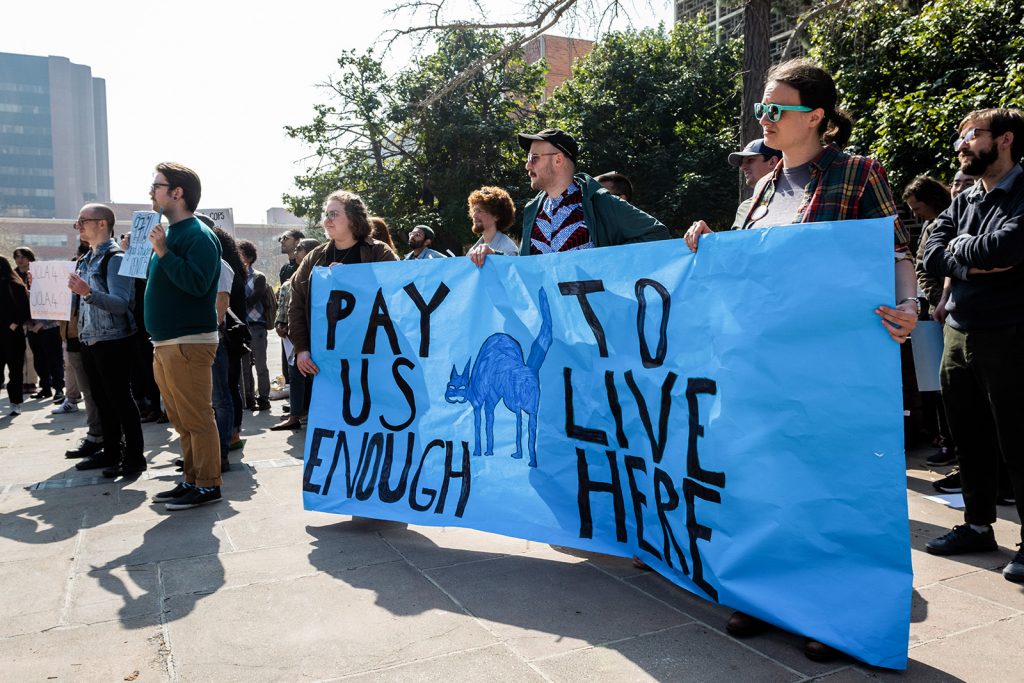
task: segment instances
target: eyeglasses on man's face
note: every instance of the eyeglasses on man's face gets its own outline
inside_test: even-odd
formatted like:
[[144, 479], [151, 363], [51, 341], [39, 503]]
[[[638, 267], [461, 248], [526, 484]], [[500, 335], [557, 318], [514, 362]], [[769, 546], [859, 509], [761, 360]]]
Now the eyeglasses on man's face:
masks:
[[151, 192], [155, 192], [156, 191], [158, 187], [170, 187], [170, 184], [166, 183], [159, 183], [155, 182], [151, 184], [150, 190]]
[[78, 229], [84, 227], [84, 224], [90, 222], [98, 222], [104, 219], [90, 218], [83, 218], [79, 217], [73, 224], [73, 228]]
[[527, 164], [529, 165], [535, 163], [542, 157], [547, 156], [551, 156], [556, 155], [562, 152], [554, 152], [552, 153], [528, 153], [527, 158]]
[[950, 140], [952, 144], [954, 152], [959, 152], [961, 147], [969, 143], [977, 137], [977, 133], [982, 132], [987, 132], [991, 133], [991, 129], [985, 129], [976, 127], [972, 127], [960, 134], [954, 134]]
[[785, 111], [810, 112], [814, 108], [800, 105], [782, 105], [774, 103], [765, 103], [762, 102], [754, 104], [754, 109], [753, 118], [758, 121], [767, 116], [768, 122], [778, 122]]
[[343, 213], [342, 211], [328, 211], [323, 213], [323, 220], [332, 222], [337, 220]]

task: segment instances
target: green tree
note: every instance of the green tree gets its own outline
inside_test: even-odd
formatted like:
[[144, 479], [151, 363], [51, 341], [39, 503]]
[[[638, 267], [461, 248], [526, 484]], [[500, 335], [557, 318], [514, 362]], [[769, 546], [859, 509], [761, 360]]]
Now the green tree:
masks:
[[616, 169], [630, 177], [635, 187], [634, 203], [675, 229], [700, 218], [719, 226], [730, 224], [736, 205], [736, 174], [725, 158], [734, 149], [736, 112], [739, 105], [739, 45], [735, 42], [717, 44], [713, 33], [694, 22], [682, 22], [667, 32], [664, 27], [636, 32], [611, 33], [603, 38], [586, 58], [575, 65], [572, 79], [565, 82], [542, 108], [547, 124], [563, 128], [576, 136], [581, 148], [581, 168], [595, 175]]
[[454, 30], [441, 35], [435, 52], [397, 75], [389, 76], [371, 51], [361, 56], [346, 51], [337, 62], [341, 73], [329, 82], [332, 103], [317, 106], [312, 124], [288, 128], [288, 134], [313, 146], [317, 165], [295, 180], [302, 194], [284, 199], [298, 215], [315, 214], [327, 193], [341, 187], [361, 193], [373, 212], [386, 218], [394, 229], [406, 230], [419, 222], [435, 227], [441, 243], [450, 248], [471, 241], [470, 222], [466, 214], [466, 199], [472, 190], [486, 183], [503, 187], [520, 197], [526, 180], [514, 135], [532, 115], [533, 107], [540, 99], [544, 67], [525, 63], [518, 49], [501, 62], [489, 65], [449, 94], [423, 105], [424, 99], [481, 57], [501, 50], [509, 40], [495, 32]]
[[949, 178], [955, 169], [955, 156], [948, 141], [964, 115], [975, 108], [1020, 105], [1024, 100], [1024, 6], [1000, 0], [934, 0], [930, 2], [887, 2], [880, 0], [855, 0], [812, 28], [812, 56], [834, 75], [845, 103], [857, 121], [849, 148], [876, 158], [885, 165], [896, 194], [911, 178], [924, 173]]

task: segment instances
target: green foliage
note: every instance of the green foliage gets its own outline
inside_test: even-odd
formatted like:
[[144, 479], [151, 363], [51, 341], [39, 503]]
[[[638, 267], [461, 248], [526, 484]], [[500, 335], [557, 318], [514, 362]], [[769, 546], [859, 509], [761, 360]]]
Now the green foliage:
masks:
[[739, 52], [738, 43], [716, 44], [714, 34], [695, 23], [677, 23], [669, 33], [663, 28], [610, 34], [602, 38], [587, 58], [576, 63], [572, 78], [557, 90], [541, 111], [548, 125], [563, 128], [575, 136], [581, 147], [580, 168], [594, 175], [613, 170], [629, 175], [635, 187], [634, 203], [674, 229], [701, 218], [715, 225], [730, 225], [737, 202], [737, 175], [725, 160], [735, 145], [735, 117], [739, 102]]
[[481, 185], [499, 185], [520, 198], [527, 181], [515, 135], [531, 112], [528, 105], [539, 101], [543, 80], [543, 66], [525, 64], [520, 52], [488, 68], [450, 94], [427, 106], [418, 105], [481, 57], [503, 50], [511, 39], [494, 32], [450, 31], [439, 38], [437, 51], [394, 76], [388, 76], [372, 51], [360, 56], [348, 51], [337, 60], [341, 72], [329, 85], [333, 103], [318, 105], [311, 125], [287, 128], [288, 134], [312, 146], [319, 164], [295, 180], [301, 194], [284, 199], [297, 215], [317, 215], [324, 196], [341, 187], [361, 194], [372, 212], [388, 220], [393, 231], [405, 231], [420, 222], [435, 227], [441, 245], [455, 248], [472, 240], [466, 204], [469, 193]]
[[1022, 105], [1024, 94], [1024, 5], [1003, 0], [940, 0], [896, 3], [882, 0], [855, 0], [816, 24], [812, 32], [812, 56], [834, 75], [847, 107], [857, 120], [850, 149], [875, 157], [886, 166], [895, 194], [914, 177], [925, 173], [949, 179], [957, 166], [949, 139], [966, 113], [977, 108]]

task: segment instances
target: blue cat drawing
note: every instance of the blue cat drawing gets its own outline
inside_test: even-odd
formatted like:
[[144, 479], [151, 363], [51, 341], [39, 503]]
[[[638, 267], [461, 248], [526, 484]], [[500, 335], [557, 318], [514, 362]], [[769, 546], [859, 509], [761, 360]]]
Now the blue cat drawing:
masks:
[[552, 341], [552, 321], [546, 294], [542, 288], [539, 292], [539, 304], [542, 322], [537, 338], [533, 341], [528, 358], [524, 364], [522, 347], [516, 339], [505, 333], [496, 333], [487, 338], [481, 346], [470, 375], [470, 358], [461, 374], [453, 365], [444, 400], [454, 404], [469, 403], [473, 406], [475, 447], [472, 455], [481, 456], [481, 411], [485, 420], [487, 445], [485, 455], [493, 455], [493, 428], [495, 408], [500, 401], [516, 416], [516, 450], [510, 457], [518, 459], [523, 458], [522, 439], [523, 412], [528, 416], [530, 467], [537, 467], [536, 438], [540, 391], [539, 371]]

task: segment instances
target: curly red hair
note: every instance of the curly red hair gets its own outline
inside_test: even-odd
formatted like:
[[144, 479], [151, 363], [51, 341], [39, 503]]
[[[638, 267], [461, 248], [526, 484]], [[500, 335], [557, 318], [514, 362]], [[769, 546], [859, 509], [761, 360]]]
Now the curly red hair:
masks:
[[492, 186], [484, 186], [472, 192], [468, 199], [468, 212], [471, 219], [475, 207], [479, 205], [486, 211], [496, 217], [496, 226], [499, 231], [504, 232], [513, 225], [515, 214], [515, 207], [509, 193], [500, 187]]

